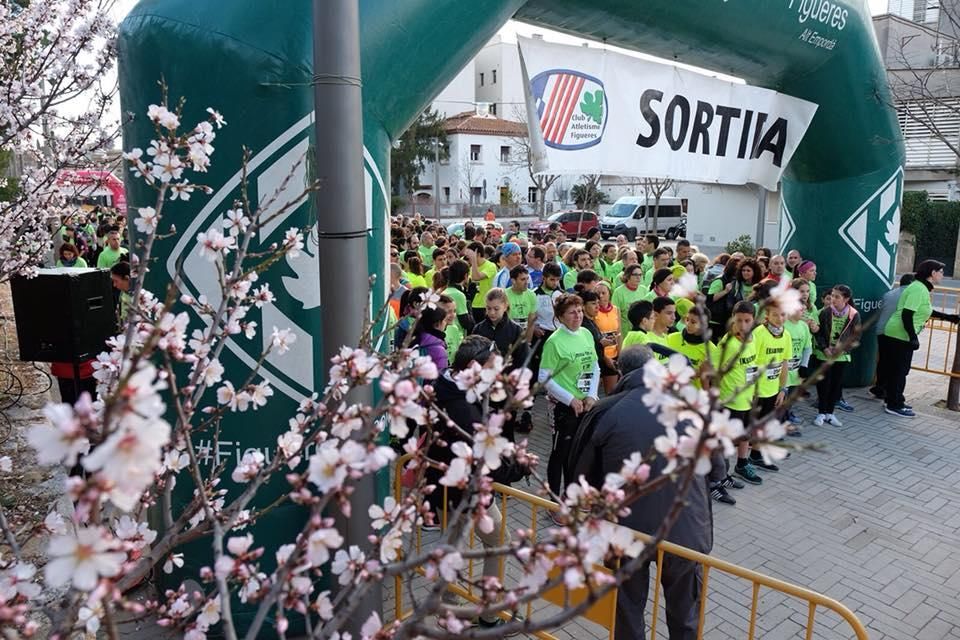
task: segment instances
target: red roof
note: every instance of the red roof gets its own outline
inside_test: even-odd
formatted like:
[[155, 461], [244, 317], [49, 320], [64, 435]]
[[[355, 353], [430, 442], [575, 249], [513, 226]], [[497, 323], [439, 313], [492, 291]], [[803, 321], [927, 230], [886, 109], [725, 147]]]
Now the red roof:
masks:
[[527, 126], [523, 123], [503, 119], [490, 115], [482, 116], [473, 111], [469, 111], [447, 118], [443, 124], [444, 130], [449, 134], [458, 134], [462, 133], [507, 136], [527, 136]]

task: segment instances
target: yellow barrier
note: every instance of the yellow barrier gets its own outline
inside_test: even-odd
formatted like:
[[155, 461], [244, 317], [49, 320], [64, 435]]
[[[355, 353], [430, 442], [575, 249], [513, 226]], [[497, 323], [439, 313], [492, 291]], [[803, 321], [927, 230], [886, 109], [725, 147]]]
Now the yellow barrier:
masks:
[[[816, 592], [669, 542], [661, 542], [657, 549], [652, 621], [649, 637], [655, 639], [661, 591], [660, 585], [664, 554], [669, 554], [698, 563], [702, 568], [702, 579], [697, 640], [703, 637], [711, 571], [721, 572], [752, 583], [752, 597], [747, 640], [755, 639], [760, 589], [764, 587], [806, 602], [808, 609], [804, 640], [812, 640], [816, 615], [818, 606], [834, 612], [846, 622], [858, 640], [868, 640], [867, 630], [851, 610], [839, 602]], [[508, 518], [508, 499], [512, 498], [530, 507], [531, 513], [530, 528], [535, 539], [538, 528], [538, 511], [559, 511], [558, 503], [499, 483], [493, 483], [494, 491], [500, 495], [501, 524], [500, 529], [500, 542], [505, 541]], [[616, 588], [589, 608], [582, 616], [607, 630], [610, 640], [614, 638], [616, 611]], [[589, 591], [586, 587], [570, 591], [560, 585], [545, 592], [541, 597], [552, 604], [565, 608], [578, 605], [588, 597]], [[403, 610], [402, 597], [403, 582], [398, 575], [395, 579], [395, 619], [403, 619], [412, 612]], [[408, 454], [398, 459], [395, 469], [394, 493], [398, 503], [402, 496], [401, 475], [403, 467], [412, 456]], [[472, 602], [478, 602], [479, 598], [474, 594], [472, 585], [449, 584], [448, 590]], [[441, 525], [446, 528], [447, 515], [446, 511], [447, 495], [444, 486]], [[557, 640], [556, 636], [539, 630], [531, 634], [542, 640]], [[418, 527], [416, 534], [416, 552], [420, 552], [422, 545], [421, 531]], [[647, 544], [652, 537], [635, 531], [636, 536]], [[504, 563], [502, 559], [499, 568], [499, 579], [504, 581]], [[533, 603], [526, 603], [526, 618], [530, 619]], [[473, 579], [473, 560], [468, 564], [468, 575]], [[469, 544], [473, 549], [475, 537], [471, 529]], [[511, 615], [504, 611], [500, 616], [508, 621]], [[551, 579], [559, 574], [559, 568], [550, 573]]]
[[[925, 353], [919, 351], [914, 357], [911, 369], [931, 373], [960, 378], [960, 355], [957, 348], [957, 324], [931, 318], [926, 322], [926, 346]], [[949, 307], [945, 305], [936, 305], [935, 308], [946, 313], [960, 313], [960, 288], [936, 287], [933, 292], [933, 296], [944, 298], [949, 296], [953, 297], [954, 304]], [[942, 365], [940, 359], [940, 341], [945, 337], [946, 341], [942, 355]], [[923, 360], [923, 365], [917, 364], [917, 360]], [[938, 340], [934, 346], [935, 335]]]

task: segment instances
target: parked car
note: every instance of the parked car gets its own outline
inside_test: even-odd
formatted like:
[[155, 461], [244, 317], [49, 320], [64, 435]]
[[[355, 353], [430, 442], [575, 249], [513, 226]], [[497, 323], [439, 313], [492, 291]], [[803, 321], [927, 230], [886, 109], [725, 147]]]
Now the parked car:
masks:
[[626, 196], [618, 199], [602, 219], [600, 224], [601, 234], [604, 239], [623, 234], [632, 242], [638, 235], [646, 233], [661, 233], [680, 224], [683, 216], [686, 212], [686, 199], [671, 197], [661, 197], [657, 211], [656, 230], [653, 222], [655, 206], [652, 200], [648, 201], [645, 197]]
[[555, 222], [559, 223], [561, 228], [566, 234], [568, 238], [573, 239], [585, 236], [588, 230], [594, 227], [599, 227], [599, 220], [595, 212], [584, 210], [566, 210], [554, 213], [545, 220], [539, 220], [531, 223], [528, 229], [528, 234], [532, 240], [540, 240], [545, 236], [551, 224]]

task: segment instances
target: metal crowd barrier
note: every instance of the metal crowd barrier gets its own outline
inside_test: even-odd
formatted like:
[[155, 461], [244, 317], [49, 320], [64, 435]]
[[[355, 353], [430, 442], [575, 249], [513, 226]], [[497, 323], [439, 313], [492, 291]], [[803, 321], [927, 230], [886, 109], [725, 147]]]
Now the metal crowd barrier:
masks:
[[[915, 353], [911, 367], [914, 370], [943, 375], [955, 378], [960, 378], [960, 351], [957, 347], [957, 325], [947, 322], [930, 318], [926, 324], [926, 335], [925, 348]], [[936, 287], [933, 292], [934, 302], [934, 308], [947, 313], [960, 313], [960, 288]], [[941, 343], [945, 338], [946, 342], [943, 348], [942, 359], [939, 352]], [[936, 336], [937, 342], [933, 344]]]
[[[842, 603], [816, 592], [669, 542], [661, 542], [657, 549], [652, 621], [648, 638], [656, 638], [661, 592], [661, 573], [665, 553], [701, 564], [702, 579], [697, 640], [702, 640], [704, 634], [710, 577], [715, 572], [726, 574], [752, 583], [752, 598], [747, 640], [757, 639], [757, 620], [761, 587], [807, 602], [807, 617], [804, 640], [812, 640], [817, 609], [823, 608], [839, 615], [847, 624], [856, 640], [868, 640], [867, 630], [854, 613]], [[539, 526], [538, 519], [539, 512], [559, 511], [559, 504], [510, 486], [494, 483], [492, 488], [499, 497], [501, 517], [499, 544], [505, 541], [509, 515], [508, 506], [512, 500], [530, 506], [530, 527], [535, 540]], [[587, 609], [582, 617], [594, 622], [608, 632], [610, 640], [614, 640], [615, 630], [617, 589], [613, 589]], [[542, 599], [561, 608], [577, 606], [590, 596], [590, 590], [586, 587], [570, 590], [561, 584], [542, 593]], [[403, 581], [401, 576], [395, 576], [395, 617], [399, 620], [409, 616], [412, 611], [403, 609]], [[394, 488], [395, 499], [400, 502], [403, 491], [401, 483], [402, 469], [412, 455], [408, 454], [399, 458], [395, 465]], [[480, 602], [472, 584], [449, 584], [448, 590], [471, 602]], [[443, 487], [443, 506], [440, 522], [442, 531], [447, 527], [447, 487]], [[542, 640], [558, 640], [556, 636], [543, 630], [530, 634]], [[417, 528], [415, 535], [415, 551], [420, 554], [423, 545], [421, 529]], [[470, 580], [474, 578], [474, 561], [470, 559], [467, 569]], [[504, 558], [499, 562], [499, 579], [504, 583]], [[647, 544], [652, 538], [644, 533], [634, 532], [637, 537]], [[528, 602], [525, 606], [525, 617], [530, 620], [533, 604]], [[476, 538], [472, 529], [469, 536], [469, 548], [475, 548]], [[561, 571], [554, 567], [549, 576], [552, 581]], [[508, 612], [501, 612], [501, 617], [508, 621], [512, 615]], [[610, 572], [605, 567], [597, 567], [600, 571]]]

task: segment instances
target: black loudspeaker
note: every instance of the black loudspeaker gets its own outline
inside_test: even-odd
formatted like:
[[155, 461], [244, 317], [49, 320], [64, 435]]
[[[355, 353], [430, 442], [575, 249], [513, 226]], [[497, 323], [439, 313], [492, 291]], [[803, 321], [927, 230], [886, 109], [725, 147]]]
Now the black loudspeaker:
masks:
[[105, 341], [116, 333], [116, 317], [110, 271], [95, 269], [41, 269], [38, 276], [32, 278], [18, 277], [11, 280], [11, 287], [21, 361], [78, 363], [94, 357], [106, 348]]

